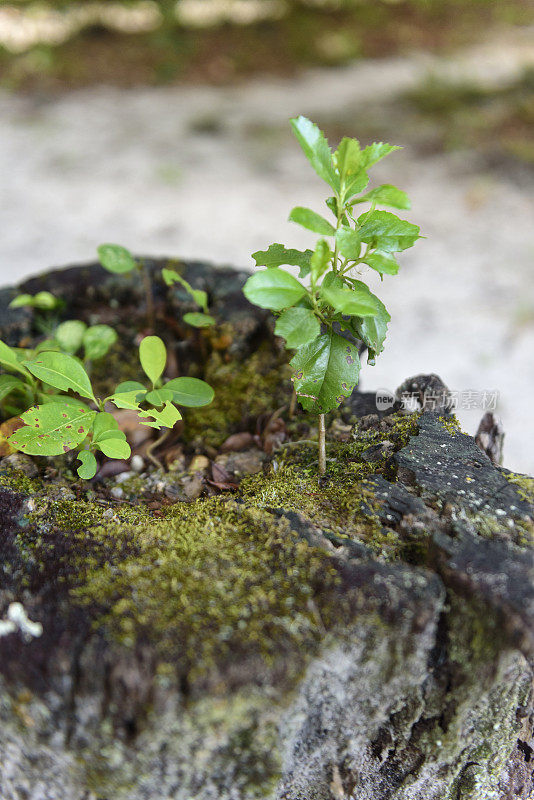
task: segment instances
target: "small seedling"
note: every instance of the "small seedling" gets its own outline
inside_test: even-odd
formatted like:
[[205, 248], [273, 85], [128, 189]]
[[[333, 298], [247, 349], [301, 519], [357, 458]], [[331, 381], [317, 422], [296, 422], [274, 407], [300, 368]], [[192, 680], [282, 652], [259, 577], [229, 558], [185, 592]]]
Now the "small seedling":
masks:
[[34, 308], [43, 311], [53, 311], [59, 309], [62, 305], [62, 301], [57, 298], [51, 293], [47, 291], [41, 291], [34, 295], [31, 295], [26, 293], [17, 295], [10, 303], [9, 307], [13, 308], [28, 307]]
[[97, 249], [100, 262], [103, 268], [112, 273], [117, 274], [127, 274], [137, 270], [141, 275], [144, 287], [146, 304], [147, 322], [148, 326], [152, 329], [154, 328], [154, 305], [151, 278], [148, 268], [140, 262], [139, 264], [128, 249], [116, 244], [102, 244]]
[[[80, 448], [78, 456], [81, 463], [77, 473], [84, 479], [91, 479], [97, 472], [96, 450], [111, 458], [125, 459], [130, 456], [131, 450], [113, 415], [104, 410], [108, 402], [119, 408], [135, 410], [141, 423], [157, 429], [171, 429], [182, 417], [176, 405], [195, 407], [206, 405], [212, 401], [214, 394], [210, 386], [199, 379], [183, 377], [174, 379], [161, 386], [161, 380], [166, 364], [167, 356], [164, 343], [156, 335], [142, 339], [139, 351], [141, 366], [152, 383], [149, 389], [139, 382], [130, 381], [119, 384], [112, 395], [102, 399], [96, 396], [87, 373], [79, 360], [72, 355], [53, 351], [40, 352], [30, 360], [20, 360], [7, 346], [0, 343], [1, 364], [64, 393], [72, 392], [75, 396], [65, 394], [55, 395], [51, 401], [28, 409], [21, 417], [25, 425], [17, 430], [9, 439], [10, 445], [28, 455], [55, 456]], [[92, 407], [78, 398], [90, 401]]]
[[189, 312], [183, 315], [183, 320], [188, 324], [197, 328], [203, 328], [211, 326], [215, 324], [215, 320], [208, 312], [208, 297], [206, 292], [202, 290], [195, 290], [179, 273], [172, 269], [164, 268], [162, 271], [162, 277], [168, 287], [175, 283], [179, 283], [191, 297], [196, 304], [203, 311], [199, 312]]
[[[256, 265], [268, 268], [252, 275], [245, 284], [244, 292], [249, 301], [278, 315], [275, 333], [285, 339], [287, 348], [297, 350], [291, 362], [296, 396], [303, 408], [319, 416], [319, 473], [324, 474], [326, 467], [325, 432], [325, 414], [339, 406], [351, 394], [358, 382], [361, 367], [357, 340], [363, 341], [369, 350], [368, 363], [374, 364], [376, 356], [383, 350], [390, 315], [383, 304], [360, 278], [362, 270], [367, 267], [382, 275], [397, 275], [399, 266], [394, 254], [409, 248], [420, 238], [418, 227], [388, 211], [376, 210], [377, 205], [409, 210], [410, 203], [406, 193], [388, 183], [367, 191], [369, 168], [399, 147], [379, 142], [362, 149], [357, 139], [344, 137], [334, 154], [321, 130], [309, 120], [301, 116], [291, 121], [294, 134], [315, 171], [328, 185], [333, 193], [325, 202], [333, 217], [333, 222], [307, 208], [297, 207], [290, 212], [290, 220], [321, 236], [313, 250], [287, 249], [283, 244], [272, 244], [267, 250], [253, 253]], [[299, 280], [280, 266], [300, 267]], [[356, 208], [361, 204], [370, 204], [370, 209], [356, 216]]]

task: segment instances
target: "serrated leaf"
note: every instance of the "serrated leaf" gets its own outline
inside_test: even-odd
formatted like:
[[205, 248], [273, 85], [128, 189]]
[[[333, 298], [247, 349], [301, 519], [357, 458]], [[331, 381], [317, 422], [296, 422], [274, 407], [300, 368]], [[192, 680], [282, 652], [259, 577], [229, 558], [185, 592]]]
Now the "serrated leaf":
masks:
[[291, 119], [291, 125], [294, 133], [305, 155], [318, 175], [324, 180], [337, 192], [340, 186], [339, 176], [337, 175], [333, 165], [332, 154], [326, 138], [318, 126], [302, 115], [297, 118]]
[[15, 376], [4, 374], [0, 376], [0, 401], [2, 400], [14, 391], [25, 391], [27, 387], [25, 383]]
[[125, 459], [130, 458], [131, 452], [130, 445], [126, 442], [124, 438], [118, 437], [111, 437], [99, 440], [96, 445], [108, 458]]
[[290, 274], [278, 268], [271, 268], [253, 274], [246, 282], [243, 289], [244, 294], [250, 302], [263, 308], [274, 310], [281, 310], [296, 304], [306, 293], [306, 289], [299, 281]]
[[394, 257], [389, 253], [383, 253], [376, 251], [367, 255], [364, 260], [364, 263], [381, 274], [397, 275], [399, 269], [399, 265]]
[[102, 266], [108, 271], [117, 274], [124, 274], [129, 272], [136, 268], [137, 264], [129, 250], [119, 245], [109, 243], [101, 245], [97, 248], [99, 259]]
[[274, 243], [270, 246], [267, 251], [258, 251], [252, 254], [257, 266], [265, 266], [269, 268], [285, 265], [296, 266], [300, 267], [299, 277], [304, 279], [310, 272], [310, 261], [313, 251], [311, 250], [300, 251], [295, 249], [288, 249], [283, 245]]
[[382, 302], [377, 299], [378, 313], [372, 317], [359, 318], [355, 317], [351, 320], [353, 329], [357, 337], [361, 339], [367, 346], [369, 350], [369, 361], [374, 362], [374, 356], [380, 354], [384, 348], [384, 342], [387, 335], [388, 324], [391, 318], [386, 308]]
[[345, 397], [349, 397], [358, 381], [360, 366], [360, 362], [357, 348], [340, 335], [329, 331], [298, 349], [290, 364], [294, 371], [293, 380], [298, 400], [305, 410], [317, 414], [327, 413], [337, 407]]
[[278, 319], [275, 328], [275, 334], [285, 339], [287, 348], [293, 349], [303, 346], [320, 335], [320, 323], [311, 309], [303, 308], [291, 308], [284, 311]]
[[203, 313], [197, 312], [189, 312], [183, 315], [184, 322], [196, 328], [204, 328], [209, 327], [215, 324], [216, 320], [211, 316]]
[[55, 331], [55, 338], [57, 343], [63, 351], [73, 354], [81, 347], [83, 339], [84, 333], [87, 327], [83, 321], [77, 320], [69, 320], [60, 324]]
[[358, 287], [354, 290], [346, 288], [325, 288], [323, 284], [321, 288], [321, 296], [333, 307], [336, 312], [346, 315], [353, 316], [374, 316], [377, 312], [377, 306], [376, 299], [366, 286], [364, 289]]
[[88, 450], [83, 450], [78, 453], [78, 458], [81, 464], [77, 469], [78, 476], [85, 480], [89, 480], [95, 476], [97, 469], [97, 462], [93, 453]]
[[112, 346], [117, 341], [118, 336], [115, 330], [109, 326], [104, 324], [99, 324], [90, 327], [86, 330], [83, 336], [84, 354], [86, 360], [95, 360], [104, 357]]
[[374, 202], [378, 205], [383, 205], [406, 210], [411, 208], [411, 203], [407, 194], [403, 191], [392, 185], [384, 184], [372, 190], [361, 197], [356, 199], [355, 204], [366, 202]]
[[419, 237], [419, 227], [405, 220], [401, 219], [391, 212], [381, 211], [371, 211], [363, 214], [358, 218], [359, 232], [362, 241], [370, 244], [385, 252], [399, 252], [412, 246]]
[[346, 201], [348, 201], [366, 188], [369, 182], [369, 177], [365, 170], [362, 169], [347, 180], [344, 196]]
[[145, 373], [151, 381], [154, 386], [164, 372], [167, 359], [167, 352], [163, 341], [158, 336], [147, 336], [140, 342], [139, 351], [140, 363]]
[[19, 361], [16, 351], [0, 340], [0, 364], [5, 367], [28, 376], [28, 372], [25, 368]]
[[144, 395], [138, 390], [131, 390], [133, 391], [116, 393], [105, 399], [110, 401], [118, 408], [138, 411], [140, 407], [140, 403], [143, 401]]
[[322, 235], [335, 235], [335, 230], [331, 224], [324, 218], [312, 210], [304, 207], [296, 206], [290, 213], [288, 220], [298, 224], [307, 229]]
[[146, 411], [142, 411], [138, 412], [141, 424], [147, 425], [154, 428], [162, 428], [160, 427], [172, 428], [178, 421], [182, 419], [181, 415], [177, 408], [172, 403], [167, 402], [161, 410], [153, 409]]
[[43, 352], [34, 360], [26, 362], [26, 367], [36, 377], [49, 385], [62, 391], [72, 390], [84, 397], [95, 400], [90, 380], [85, 370], [76, 358], [68, 354], [57, 352]]
[[357, 260], [360, 256], [361, 242], [358, 232], [349, 227], [341, 226], [336, 233], [336, 241], [340, 254], [351, 261]]
[[170, 380], [164, 385], [164, 389], [172, 392], [173, 396], [173, 402], [179, 405], [187, 407], [202, 407], [210, 404], [214, 397], [214, 391], [210, 385], [204, 381], [199, 379], [184, 376]]
[[26, 425], [16, 431], [9, 439], [10, 443], [18, 450], [29, 455], [53, 456], [62, 454], [79, 446], [91, 431], [92, 425], [96, 412], [88, 409], [82, 403], [77, 405], [55, 402], [33, 407], [20, 416]]
[[402, 149], [397, 146], [392, 146], [386, 143], [376, 142], [363, 149], [362, 153], [362, 165], [364, 168], [368, 168], [394, 151]]
[[160, 406], [169, 401], [173, 401], [173, 393], [166, 388], [157, 389], [147, 393], [145, 397], [145, 401], [155, 406]]

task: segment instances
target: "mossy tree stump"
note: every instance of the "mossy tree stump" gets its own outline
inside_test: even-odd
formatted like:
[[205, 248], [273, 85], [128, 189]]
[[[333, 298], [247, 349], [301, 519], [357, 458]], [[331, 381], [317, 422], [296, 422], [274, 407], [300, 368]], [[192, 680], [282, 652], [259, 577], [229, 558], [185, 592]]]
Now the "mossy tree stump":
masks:
[[[290, 447], [274, 453], [260, 473], [244, 478], [236, 493], [171, 504], [157, 515], [143, 504], [99, 504], [82, 488], [77, 496], [40, 474], [31, 478], [0, 461], [0, 619], [12, 601], [22, 602], [30, 618], [43, 624], [43, 636], [27, 642], [18, 632], [0, 638], [0, 795], [3, 800], [164, 800], [509, 800], [534, 796], [532, 700], [534, 480], [499, 469], [450, 418], [430, 413], [357, 417], [370, 398], [355, 394], [342, 412], [328, 440], [328, 481], [318, 487], [313, 447]], [[210, 289], [212, 307], [227, 326], [206, 350], [211, 377], [218, 375], [226, 398], [243, 391], [244, 375], [254, 383], [253, 397], [246, 398], [248, 420], [273, 410], [284, 399], [276, 383], [284, 356], [274, 349], [267, 321], [249, 308], [238, 291], [244, 275], [186, 264], [186, 278]], [[97, 303], [123, 292], [123, 300], [137, 289], [92, 267], [45, 276], [25, 285], [25, 290], [56, 289], [65, 296], [80, 297], [80, 285], [93, 286]], [[219, 404], [198, 425], [216, 448], [241, 420]], [[13, 292], [6, 289], [0, 299], [3, 336], [16, 345], [28, 332], [29, 316], [4, 309]], [[180, 310], [187, 300], [157, 284], [155, 293], [167, 291], [165, 314]], [[177, 351], [187, 369], [194, 362], [186, 341]]]

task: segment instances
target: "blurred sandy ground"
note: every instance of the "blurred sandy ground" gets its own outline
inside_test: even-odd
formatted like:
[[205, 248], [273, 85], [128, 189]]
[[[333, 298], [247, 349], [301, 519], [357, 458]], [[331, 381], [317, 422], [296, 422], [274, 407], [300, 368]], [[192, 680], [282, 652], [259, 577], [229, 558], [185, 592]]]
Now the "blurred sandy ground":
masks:
[[[122, 90], [97, 88], [51, 97], [0, 94], [2, 192], [0, 196], [0, 281], [5, 285], [49, 268], [94, 258], [96, 245], [105, 241], [120, 242], [139, 254], [169, 255], [252, 268], [250, 253], [276, 241], [292, 246], [311, 246], [311, 237], [285, 221], [293, 204], [309, 205], [321, 211], [324, 191], [288, 131], [287, 118], [302, 112], [340, 136], [345, 133], [369, 139], [368, 103], [374, 108], [372, 131], [396, 144], [407, 142], [395, 115], [397, 98], [435, 73], [497, 89], [511, 84], [534, 59], [533, 31], [523, 30], [446, 59], [422, 55], [365, 62], [333, 70], [315, 70], [295, 79], [256, 80], [236, 88], [182, 87]], [[534, 474], [534, 205], [531, 172], [499, 165], [494, 169], [468, 149], [446, 154], [418, 147], [415, 141], [376, 168], [375, 180], [399, 184], [413, 198], [409, 218], [420, 225], [426, 238], [401, 257], [402, 273], [376, 286], [392, 314], [389, 339], [376, 367], [362, 370], [362, 389], [394, 388], [410, 375], [434, 371], [455, 391], [499, 391], [498, 411], [506, 430], [505, 467]], [[473, 434], [483, 411], [465, 408], [458, 411], [464, 429]]]

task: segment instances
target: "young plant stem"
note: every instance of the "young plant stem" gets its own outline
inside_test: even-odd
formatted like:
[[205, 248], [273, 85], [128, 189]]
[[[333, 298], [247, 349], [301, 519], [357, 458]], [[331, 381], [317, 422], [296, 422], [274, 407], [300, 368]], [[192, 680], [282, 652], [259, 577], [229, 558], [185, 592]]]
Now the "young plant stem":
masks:
[[147, 324], [151, 330], [154, 330], [155, 321], [154, 314], [154, 306], [152, 284], [149, 271], [146, 265], [144, 264], [140, 267], [145, 293], [146, 304]]
[[324, 475], [326, 471], [326, 445], [325, 438], [326, 434], [325, 423], [325, 415], [320, 413], [319, 418], [318, 449], [319, 471], [319, 475]]
[[159, 469], [160, 469], [164, 472], [166, 471], [164, 466], [157, 458], [154, 454], [154, 451], [161, 446], [168, 437], [171, 431], [171, 429], [166, 428], [163, 432], [147, 449], [146, 454], [147, 458]]
[[288, 413], [290, 419], [293, 419], [295, 415], [297, 399], [296, 391], [297, 390], [293, 389]]

